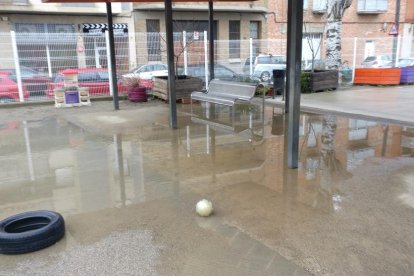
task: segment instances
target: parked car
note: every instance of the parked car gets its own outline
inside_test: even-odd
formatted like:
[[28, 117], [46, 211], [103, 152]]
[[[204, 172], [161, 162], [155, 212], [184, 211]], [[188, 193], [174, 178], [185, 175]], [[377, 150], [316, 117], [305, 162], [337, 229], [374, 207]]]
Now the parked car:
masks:
[[371, 56], [366, 57], [364, 61], [362, 63], [362, 67], [367, 68], [383, 68], [392, 67], [392, 59], [390, 55], [384, 54], [383, 55]]
[[[78, 75], [78, 87], [88, 87], [90, 96], [100, 96], [109, 95], [110, 91], [109, 82], [109, 76], [107, 68], [85, 68], [81, 69], [73, 69]], [[64, 76], [61, 72], [65, 70], [61, 70], [54, 76], [53, 80], [49, 85], [47, 89], [47, 95], [50, 97], [54, 97], [54, 89], [64, 87]], [[121, 80], [118, 80], [117, 85], [118, 89], [118, 93], [122, 94], [127, 92], [127, 87], [123, 84]]]
[[[19, 101], [19, 92], [18, 85], [13, 79], [11, 76], [10, 72], [0, 70], [0, 103]], [[29, 98], [29, 93], [25, 85], [23, 83], [22, 85], [24, 98], [27, 99]]]
[[398, 62], [398, 67], [414, 66], [414, 57], [409, 57], [405, 58], [400, 58]]
[[[274, 69], [284, 69], [286, 66], [286, 57], [283, 55], [262, 54], [261, 54], [254, 58], [253, 64], [253, 71], [255, 71], [257, 66], [260, 65], [260, 67], [277, 67]], [[250, 58], [247, 58], [243, 67], [243, 74], [250, 74]], [[280, 65], [284, 65], [284, 68], [280, 68], [283, 67], [283, 66]]]
[[[236, 72], [229, 68], [220, 64], [215, 64], [214, 67], [214, 77], [215, 79], [226, 80], [232, 80], [236, 79], [237, 75]], [[199, 78], [203, 81], [203, 86], [205, 83], [205, 66], [204, 64], [201, 64], [197, 65], [191, 65], [187, 67], [187, 75]], [[177, 74], [182, 75], [184, 74], [184, 68], [181, 67], [177, 69]]]
[[[48, 76], [33, 69], [26, 67], [22, 66], [20, 69], [20, 74], [22, 82], [26, 87], [30, 94], [30, 96], [40, 96], [44, 95], [49, 83], [51, 82], [51, 78]], [[17, 82], [16, 69], [4, 69], [4, 71], [10, 72], [10, 78]]]
[[161, 76], [168, 76], [168, 65], [159, 63], [155, 63], [157, 64], [147, 64], [134, 69], [129, 72], [130, 73], [137, 74], [140, 78], [141, 79], [150, 80], [154, 77]]
[[264, 64], [260, 65], [260, 64], [256, 66], [254, 71], [253, 74], [253, 78], [258, 78], [260, 81], [265, 82], [270, 82], [272, 79], [273, 70], [286, 70], [286, 64]]

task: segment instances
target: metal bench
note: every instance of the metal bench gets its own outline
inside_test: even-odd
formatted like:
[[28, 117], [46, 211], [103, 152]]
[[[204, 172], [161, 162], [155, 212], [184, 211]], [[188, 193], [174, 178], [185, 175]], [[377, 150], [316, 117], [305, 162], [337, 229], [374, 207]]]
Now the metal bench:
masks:
[[237, 101], [245, 101], [250, 102], [253, 97], [254, 97], [257, 86], [247, 83], [238, 82], [224, 81], [215, 79], [210, 82], [207, 92], [203, 92], [195, 91], [191, 93], [191, 99], [201, 101], [217, 104], [229, 106], [233, 106]]
[[[261, 84], [257, 85], [251, 83], [241, 82], [226, 81], [215, 79], [210, 82], [207, 92], [203, 92], [195, 91], [191, 93], [191, 113], [193, 113], [193, 109], [192, 104], [193, 100], [197, 100], [203, 102], [205, 102], [227, 106], [231, 109], [231, 119], [233, 122], [235, 110], [234, 106], [238, 101], [250, 103], [254, 96], [257, 87], [262, 86]], [[206, 108], [206, 116], [209, 117], [209, 113]]]

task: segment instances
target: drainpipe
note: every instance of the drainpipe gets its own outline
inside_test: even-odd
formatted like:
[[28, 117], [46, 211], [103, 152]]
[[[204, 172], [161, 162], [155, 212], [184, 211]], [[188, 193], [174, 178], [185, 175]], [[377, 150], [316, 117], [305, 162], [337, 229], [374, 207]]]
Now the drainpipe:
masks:
[[392, 56], [393, 64], [396, 65], [397, 65], [397, 58], [398, 44], [399, 30], [400, 12], [400, 6], [401, 0], [397, 0], [396, 3], [395, 23], [395, 25], [396, 29], [398, 34], [394, 35], [393, 44], [393, 51]]

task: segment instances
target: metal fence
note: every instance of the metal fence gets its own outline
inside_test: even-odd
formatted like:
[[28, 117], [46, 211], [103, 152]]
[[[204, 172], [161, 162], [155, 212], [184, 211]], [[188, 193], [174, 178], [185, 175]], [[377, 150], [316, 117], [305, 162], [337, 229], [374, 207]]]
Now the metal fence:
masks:
[[[108, 38], [104, 34], [98, 33], [87, 34], [73, 33], [48, 33], [26, 34], [10, 32], [11, 33], [0, 33], [0, 102], [19, 101], [36, 101], [49, 100], [53, 98], [53, 89], [63, 86], [63, 82], [60, 71], [70, 68], [78, 69], [82, 74], [79, 78], [80, 85], [92, 87], [101, 87], [90, 96], [105, 96], [111, 94], [108, 76]], [[116, 70], [121, 80], [123, 74], [147, 64], [158, 63], [167, 63], [165, 33], [124, 33], [115, 35]], [[276, 55], [286, 55], [286, 39], [268, 40], [246, 39], [248, 40], [218, 40], [214, 42], [215, 52], [215, 59], [218, 70], [226, 70], [235, 74], [242, 74], [251, 75], [254, 71], [254, 57], [261, 53]], [[180, 74], [194, 75], [203, 79], [208, 80], [208, 71], [206, 67], [208, 60], [208, 44], [206, 32], [174, 33], [174, 47], [176, 68]], [[396, 40], [392, 37], [382, 38], [342, 38], [342, 60], [351, 68], [358, 68], [365, 57], [369, 55], [382, 54], [392, 55], [394, 45]], [[319, 37], [303, 38], [303, 65], [306, 66], [312, 58], [319, 60], [324, 60], [325, 42]], [[404, 39], [398, 38], [397, 55], [412, 55], [411, 46]], [[311, 45], [317, 45], [319, 50], [315, 51], [311, 49]]]

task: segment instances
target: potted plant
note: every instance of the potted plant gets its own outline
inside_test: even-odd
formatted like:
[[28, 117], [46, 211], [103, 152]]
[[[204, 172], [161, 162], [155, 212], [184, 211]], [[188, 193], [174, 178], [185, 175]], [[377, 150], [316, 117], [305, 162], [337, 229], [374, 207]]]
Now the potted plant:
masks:
[[147, 100], [147, 96], [146, 89], [145, 87], [140, 85], [140, 79], [137, 75], [133, 74], [127, 74], [123, 76], [123, 83], [128, 89], [128, 99], [133, 102], [146, 102]]

